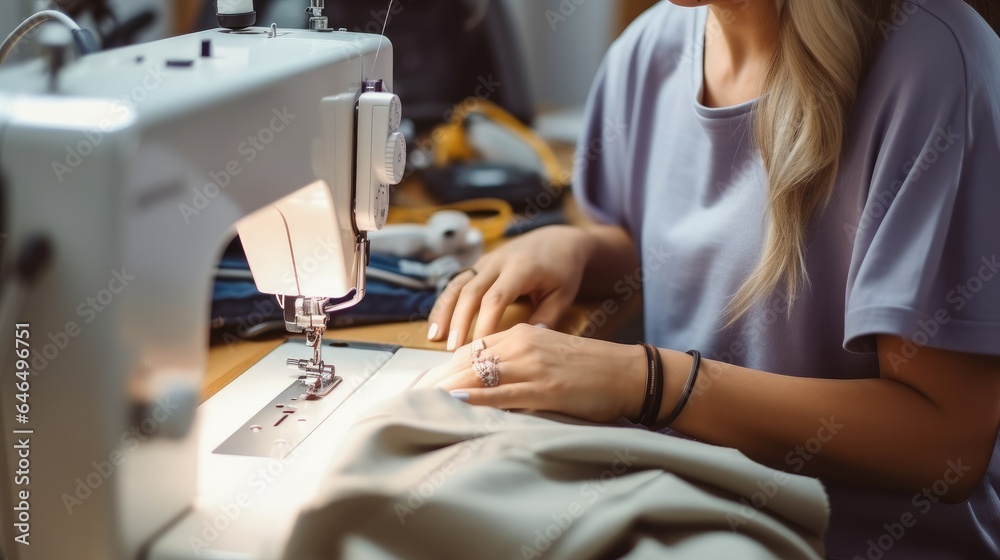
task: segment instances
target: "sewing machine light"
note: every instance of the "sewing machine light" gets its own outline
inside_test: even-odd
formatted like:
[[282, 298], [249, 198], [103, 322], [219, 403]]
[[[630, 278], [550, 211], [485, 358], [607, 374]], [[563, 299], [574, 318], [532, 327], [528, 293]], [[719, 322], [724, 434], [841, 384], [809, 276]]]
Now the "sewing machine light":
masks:
[[[338, 224], [330, 189], [324, 181], [318, 181], [240, 220], [237, 225], [258, 290], [263, 293], [276, 295], [331, 298], [344, 296], [356, 288], [354, 234], [350, 232], [350, 224]], [[345, 247], [345, 239], [351, 243], [351, 248]], [[274, 232], [285, 232], [284, 237]]]
[[11, 119], [20, 123], [29, 124], [33, 127], [40, 127], [63, 130], [68, 129], [78, 129], [108, 133], [128, 128], [135, 120], [135, 113], [126, 105], [120, 101], [112, 101], [104, 99], [71, 98], [61, 96], [29, 97], [14, 97], [9, 101]]

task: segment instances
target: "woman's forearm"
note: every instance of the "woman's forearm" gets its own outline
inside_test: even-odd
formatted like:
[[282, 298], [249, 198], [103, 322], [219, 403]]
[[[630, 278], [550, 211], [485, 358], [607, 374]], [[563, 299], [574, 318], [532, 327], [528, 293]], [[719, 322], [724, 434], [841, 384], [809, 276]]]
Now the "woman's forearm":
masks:
[[[762, 372], [703, 359], [695, 391], [673, 428], [694, 438], [714, 444], [736, 448], [757, 461], [782, 470], [859, 484], [917, 492], [948, 475], [949, 498], [960, 499], [978, 483], [988, 463], [988, 456], [970, 456], [969, 449], [977, 449], [975, 441], [964, 441], [944, 411], [922, 394], [907, 385], [889, 379], [839, 380], [793, 377]], [[693, 362], [687, 354], [662, 350], [666, 386], [659, 419], [665, 419], [679, 399]], [[642, 379], [633, 378], [631, 391], [639, 390], [638, 405], [634, 399], [629, 406], [633, 415], [641, 405]]]

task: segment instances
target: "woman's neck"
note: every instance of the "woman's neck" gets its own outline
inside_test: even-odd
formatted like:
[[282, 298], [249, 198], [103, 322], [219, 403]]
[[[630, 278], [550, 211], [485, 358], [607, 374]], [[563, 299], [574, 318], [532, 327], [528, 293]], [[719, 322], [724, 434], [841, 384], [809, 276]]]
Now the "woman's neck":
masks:
[[779, 18], [772, 1], [754, 2], [747, 0], [728, 0], [715, 3], [710, 6], [705, 39], [704, 75], [705, 79], [702, 103], [710, 107], [721, 107], [734, 105], [755, 99], [761, 95], [765, 77], [777, 46], [779, 30]]

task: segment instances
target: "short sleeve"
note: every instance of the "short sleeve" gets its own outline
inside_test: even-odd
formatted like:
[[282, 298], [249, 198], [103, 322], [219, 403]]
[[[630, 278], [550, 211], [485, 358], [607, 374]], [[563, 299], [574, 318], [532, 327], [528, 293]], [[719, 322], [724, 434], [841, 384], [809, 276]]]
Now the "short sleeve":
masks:
[[884, 123], [871, 148], [871, 184], [856, 231], [847, 291], [845, 349], [861, 352], [875, 351], [874, 336], [882, 334], [901, 336], [916, 345], [979, 354], [1000, 355], [1000, 117], [1000, 41], [986, 26], [965, 22], [967, 29], [958, 29], [928, 16], [904, 39], [885, 46], [890, 52], [880, 57], [872, 71], [873, 79], [889, 78], [880, 99], [892, 98], [892, 104], [882, 108]]
[[698, 11], [673, 5], [669, 2], [660, 2], [639, 16], [610, 47], [590, 91], [584, 115], [584, 125], [574, 162], [573, 189], [576, 201], [584, 213], [597, 222], [620, 226], [637, 233], [642, 217], [642, 183], [637, 178], [643, 149], [648, 149], [646, 142], [635, 139], [652, 131], [649, 123], [658, 91], [685, 58], [684, 50], [697, 18]]
[[627, 179], [624, 142], [612, 142], [608, 137], [609, 127], [606, 123], [623, 118], [625, 100], [609, 87], [609, 75], [614, 73], [618, 55], [614, 46], [603, 61], [589, 95], [584, 115], [584, 129], [575, 155], [573, 189], [575, 200], [586, 215], [598, 223], [626, 226], [624, 185]]

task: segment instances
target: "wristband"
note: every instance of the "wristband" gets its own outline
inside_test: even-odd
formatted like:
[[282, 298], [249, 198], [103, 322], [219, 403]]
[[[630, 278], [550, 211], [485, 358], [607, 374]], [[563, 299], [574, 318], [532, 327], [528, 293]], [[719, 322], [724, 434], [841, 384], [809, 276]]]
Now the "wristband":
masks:
[[661, 423], [655, 427], [655, 431], [659, 431], [670, 426], [679, 416], [683, 411], [690, 398], [697, 380], [700, 367], [701, 355], [699, 351], [695, 350], [690, 350], [686, 353], [693, 357], [692, 368], [688, 379], [681, 396], [677, 404], [668, 417]]
[[643, 344], [648, 356], [651, 358], [651, 368], [654, 373], [651, 377], [653, 381], [652, 387], [646, 391], [649, 402], [645, 408], [645, 412], [642, 423], [646, 427], [651, 429], [656, 425], [662, 403], [663, 395], [663, 389], [665, 384], [663, 367], [659, 350], [655, 346], [648, 344]]

